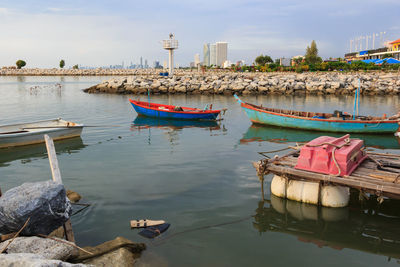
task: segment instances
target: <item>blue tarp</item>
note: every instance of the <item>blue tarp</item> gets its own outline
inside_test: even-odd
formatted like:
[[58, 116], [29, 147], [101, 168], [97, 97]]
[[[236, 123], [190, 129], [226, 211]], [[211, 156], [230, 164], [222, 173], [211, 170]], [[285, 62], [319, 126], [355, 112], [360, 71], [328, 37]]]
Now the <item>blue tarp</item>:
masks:
[[[374, 59], [360, 60], [358, 60], [366, 63], [369, 64], [369, 63], [382, 64], [385, 62], [388, 64], [400, 64], [400, 61], [396, 59], [392, 58], [387, 58], [383, 59]], [[356, 59], [355, 61], [349, 62], [351, 63], [357, 61]]]
[[375, 62], [379, 60], [377, 59], [369, 59], [365, 60], [362, 60], [362, 62], [369, 63], [377, 63]]
[[364, 55], [368, 54], [368, 50], [364, 50], [366, 51], [361, 51], [360, 50], [359, 55]]
[[386, 63], [391, 64], [399, 64], [400, 62], [399, 60], [392, 58], [385, 58], [384, 61], [385, 59]]

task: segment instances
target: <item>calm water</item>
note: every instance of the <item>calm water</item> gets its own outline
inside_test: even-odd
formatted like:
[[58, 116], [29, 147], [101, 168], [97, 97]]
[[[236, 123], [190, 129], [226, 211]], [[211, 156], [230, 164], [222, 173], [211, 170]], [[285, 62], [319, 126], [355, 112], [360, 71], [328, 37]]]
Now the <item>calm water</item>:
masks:
[[[257, 152], [278, 149], [317, 137], [317, 133], [266, 127], [253, 126], [231, 96], [153, 96], [153, 102], [171, 103], [183, 106], [203, 107], [208, 103], [213, 103], [215, 108], [228, 108], [225, 119], [218, 123], [185, 123], [138, 118], [128, 101], [129, 96], [115, 95], [89, 95], [80, 91], [108, 77], [0, 77], [0, 123], [4, 124], [60, 117], [90, 125], [117, 125], [121, 127], [97, 128], [85, 128], [81, 138], [56, 143], [60, 167], [65, 186], [80, 193], [83, 197], [82, 203], [92, 203], [91, 207], [73, 217], [72, 222], [78, 244], [82, 246], [93, 245], [121, 236], [147, 244], [148, 248], [139, 261], [139, 266], [377, 266], [399, 266], [400, 250], [400, 201], [386, 201], [379, 207], [374, 200], [360, 204], [357, 194], [353, 194], [350, 207], [341, 209], [324, 209], [271, 197], [269, 190], [270, 176], [266, 177], [263, 203], [260, 184], [251, 163], [261, 158]], [[50, 179], [51, 175], [44, 145], [0, 151], [0, 184], [3, 191], [22, 183]], [[252, 96], [242, 99], [255, 103], [277, 107], [330, 112], [336, 109], [351, 112], [353, 97], [337, 97], [309, 96], [305, 97], [269, 96], [258, 97]], [[144, 239], [128, 226], [130, 220], [140, 218], [163, 219], [172, 224], [170, 229], [155, 240]], [[361, 113], [378, 115], [396, 113], [400, 105], [398, 97], [362, 97], [361, 102]], [[390, 136], [361, 136], [372, 149], [398, 153], [399, 145], [397, 138]]]

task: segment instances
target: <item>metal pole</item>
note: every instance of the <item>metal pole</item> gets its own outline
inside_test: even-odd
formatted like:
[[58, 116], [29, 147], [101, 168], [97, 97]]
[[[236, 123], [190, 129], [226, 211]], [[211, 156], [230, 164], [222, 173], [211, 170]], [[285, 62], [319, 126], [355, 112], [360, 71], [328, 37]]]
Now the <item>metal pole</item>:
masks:
[[350, 38], [350, 49], [349, 53], [353, 52], [352, 51], [352, 40]]
[[373, 33], [372, 47], [372, 49], [375, 49], [375, 33]]
[[360, 90], [360, 79], [358, 79], [359, 84], [357, 92], [357, 117], [359, 114], [359, 104]]
[[148, 104], [150, 108], [150, 88], [148, 88]]

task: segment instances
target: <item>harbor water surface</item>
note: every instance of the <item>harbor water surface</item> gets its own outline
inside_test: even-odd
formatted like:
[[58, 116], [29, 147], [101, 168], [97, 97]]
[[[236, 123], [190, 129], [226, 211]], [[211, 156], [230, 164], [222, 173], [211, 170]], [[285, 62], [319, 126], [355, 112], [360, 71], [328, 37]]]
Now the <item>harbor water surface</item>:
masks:
[[[400, 266], [400, 201], [387, 200], [378, 206], [376, 199], [360, 201], [357, 192], [352, 193], [350, 207], [338, 209], [321, 208], [284, 200], [271, 196], [269, 190], [271, 175], [265, 177], [264, 202], [259, 179], [251, 163], [262, 158], [259, 152], [281, 149], [329, 133], [321, 133], [252, 125], [232, 96], [164, 95], [151, 96], [152, 102], [202, 108], [211, 103], [215, 109], [228, 108], [223, 120], [216, 122], [187, 122], [160, 120], [138, 117], [128, 101], [129, 95], [87, 95], [81, 91], [109, 77], [0, 77], [0, 124], [11, 124], [59, 117], [88, 125], [110, 126], [85, 128], [81, 137], [55, 143], [62, 177], [67, 189], [76, 191], [83, 196], [82, 203], [91, 203], [89, 208], [73, 216], [72, 223], [78, 246], [93, 246], [119, 236], [147, 244], [147, 249], [137, 263], [138, 266]], [[24, 147], [0, 150], [0, 186], [3, 192], [22, 183], [52, 179], [44, 144]], [[354, 97], [349, 96], [242, 96], [243, 101], [279, 108], [325, 112], [340, 110], [352, 113]], [[367, 115], [395, 114], [400, 107], [398, 96], [363, 96], [360, 101], [360, 112]], [[145, 218], [165, 220], [172, 225], [164, 234], [152, 240], [141, 237], [136, 229], [130, 229], [129, 220]], [[364, 139], [370, 150], [399, 153], [399, 142], [393, 135], [351, 135]], [[141, 96], [141, 100], [147, 100], [147, 96]]]

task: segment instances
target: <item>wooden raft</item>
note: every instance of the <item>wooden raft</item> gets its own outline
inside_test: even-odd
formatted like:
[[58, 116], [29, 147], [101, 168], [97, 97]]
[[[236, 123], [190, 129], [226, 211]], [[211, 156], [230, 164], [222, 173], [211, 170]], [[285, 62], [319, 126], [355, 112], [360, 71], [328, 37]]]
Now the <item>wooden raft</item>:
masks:
[[306, 180], [318, 182], [326, 184], [333, 184], [346, 186], [379, 196], [400, 199], [400, 155], [379, 153], [367, 152], [368, 158], [349, 176], [342, 177], [318, 173], [296, 169], [293, 167], [296, 165], [299, 154], [299, 149], [281, 157], [276, 156], [272, 159], [266, 159], [254, 162], [253, 166], [257, 169], [257, 173], [261, 177], [266, 174], [271, 173], [281, 176], [288, 177], [289, 179]]

